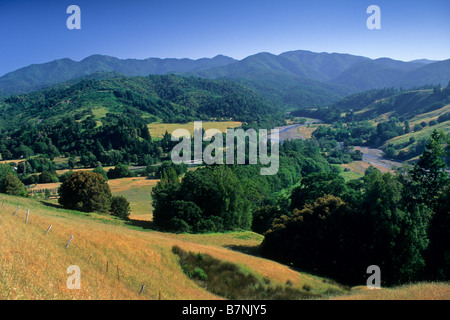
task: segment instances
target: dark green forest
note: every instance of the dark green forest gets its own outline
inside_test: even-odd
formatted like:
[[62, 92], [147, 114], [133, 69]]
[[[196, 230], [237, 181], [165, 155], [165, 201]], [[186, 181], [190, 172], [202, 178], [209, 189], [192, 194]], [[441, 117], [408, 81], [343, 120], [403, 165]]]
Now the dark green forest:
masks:
[[315, 173], [302, 179], [299, 186], [294, 189], [290, 197], [290, 211], [275, 219], [266, 234], [261, 249], [263, 256], [294, 265], [302, 269], [328, 276], [348, 284], [361, 283], [365, 275], [365, 268], [373, 264], [378, 265], [383, 271], [383, 281], [385, 285], [396, 285], [421, 280], [448, 280], [450, 268], [448, 257], [449, 252], [448, 239], [450, 203], [450, 180], [446, 170], [445, 156], [449, 154], [449, 138], [442, 132], [435, 131], [419, 161], [413, 166], [398, 169], [395, 174], [387, 173], [383, 174], [376, 169], [370, 167], [363, 178], [345, 183], [344, 179], [337, 174]]

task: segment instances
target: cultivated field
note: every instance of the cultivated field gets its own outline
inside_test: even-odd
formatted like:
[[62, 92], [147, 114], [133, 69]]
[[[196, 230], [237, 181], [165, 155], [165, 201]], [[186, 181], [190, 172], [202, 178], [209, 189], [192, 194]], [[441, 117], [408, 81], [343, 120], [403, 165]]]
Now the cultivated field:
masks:
[[[160, 138], [164, 136], [165, 132], [171, 133], [177, 129], [187, 129], [192, 135], [194, 132], [194, 122], [190, 122], [186, 124], [168, 123], [153, 123], [148, 125], [149, 131], [151, 136], [155, 138]], [[212, 121], [207, 122], [203, 122], [202, 126], [204, 130], [213, 129], [217, 129], [224, 133], [225, 133], [228, 128], [235, 128], [241, 126], [243, 122], [228, 121], [218, 122]]]

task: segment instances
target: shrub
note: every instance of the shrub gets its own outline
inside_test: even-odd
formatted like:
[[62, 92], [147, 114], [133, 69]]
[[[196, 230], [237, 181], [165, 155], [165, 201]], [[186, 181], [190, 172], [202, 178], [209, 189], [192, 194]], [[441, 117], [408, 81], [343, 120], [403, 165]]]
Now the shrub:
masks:
[[389, 148], [386, 148], [384, 152], [384, 156], [391, 159], [396, 157], [396, 152], [395, 148], [391, 147], [387, 147]]
[[114, 196], [112, 197], [110, 213], [113, 215], [123, 219], [128, 219], [130, 214], [130, 205], [128, 201], [125, 197], [121, 196]]
[[54, 177], [50, 172], [46, 171], [45, 171], [39, 175], [39, 183], [41, 183], [43, 184], [57, 182], [58, 180], [58, 178]]
[[127, 165], [123, 164], [118, 164], [114, 169], [110, 169], [107, 174], [107, 177], [110, 179], [117, 179], [121, 178], [130, 177], [132, 176], [132, 174]]

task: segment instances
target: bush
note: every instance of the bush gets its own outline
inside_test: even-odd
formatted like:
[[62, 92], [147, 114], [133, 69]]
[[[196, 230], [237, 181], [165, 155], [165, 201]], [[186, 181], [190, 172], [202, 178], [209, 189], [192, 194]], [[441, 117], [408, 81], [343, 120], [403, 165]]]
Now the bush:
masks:
[[384, 156], [389, 159], [391, 159], [395, 158], [397, 154], [396, 155], [396, 151], [395, 148], [391, 147], [387, 147], [389, 148], [386, 148], [384, 152]]
[[125, 197], [121, 196], [114, 196], [112, 197], [110, 213], [113, 215], [123, 219], [128, 219], [130, 214], [130, 205], [128, 201]]
[[22, 178], [22, 182], [26, 185], [33, 185], [38, 183], [39, 181], [39, 176], [35, 174], [27, 176], [24, 178]]
[[43, 173], [39, 175], [39, 183], [45, 184], [48, 183], [58, 182], [59, 181], [57, 177], [53, 176], [50, 172], [46, 171], [43, 172]]
[[122, 164], [118, 164], [114, 169], [110, 169], [107, 174], [107, 177], [110, 179], [117, 179], [121, 178], [130, 177], [132, 176], [132, 174], [127, 165]]
[[106, 213], [110, 211], [112, 198], [111, 192], [108, 183], [100, 174], [88, 171], [74, 172], [61, 186], [58, 192], [60, 197], [59, 202], [64, 208], [87, 212], [99, 212]]
[[417, 132], [422, 130], [423, 128], [421, 125], [417, 124], [414, 126], [414, 132]]

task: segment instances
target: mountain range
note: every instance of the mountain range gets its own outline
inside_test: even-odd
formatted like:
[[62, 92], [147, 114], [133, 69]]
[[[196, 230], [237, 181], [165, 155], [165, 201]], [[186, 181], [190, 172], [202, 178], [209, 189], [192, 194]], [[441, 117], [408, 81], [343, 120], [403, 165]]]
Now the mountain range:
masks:
[[94, 55], [77, 62], [66, 58], [42, 64], [36, 64], [16, 70], [0, 77], [0, 96], [5, 96], [29, 92], [59, 83], [89, 76], [105, 77], [104, 73], [118, 73], [130, 76], [160, 75], [173, 73], [178, 75], [193, 76], [209, 79], [225, 79], [239, 82], [258, 92], [272, 103], [290, 109], [301, 108], [307, 106], [321, 106], [328, 105], [356, 92], [387, 87], [406, 88], [419, 87], [425, 85], [439, 85], [446, 86], [450, 78], [450, 60], [440, 61], [432, 61], [424, 59], [407, 62], [385, 58], [375, 59], [347, 54], [335, 53], [321, 53], [299, 50], [275, 55], [267, 52], [259, 53], [240, 60], [220, 55], [213, 58], [191, 59], [166, 59], [152, 58], [140, 60], [136, 59], [120, 59], [103, 55]]

